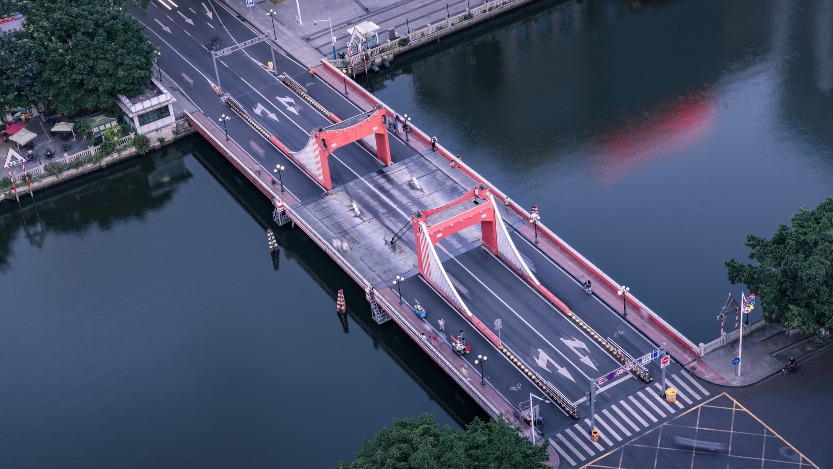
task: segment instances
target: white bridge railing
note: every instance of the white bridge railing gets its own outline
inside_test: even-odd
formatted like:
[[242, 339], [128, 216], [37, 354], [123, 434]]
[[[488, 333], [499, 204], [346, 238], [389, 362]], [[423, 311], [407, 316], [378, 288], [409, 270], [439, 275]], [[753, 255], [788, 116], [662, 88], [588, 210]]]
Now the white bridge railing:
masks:
[[[725, 333], [717, 339], [706, 344], [700, 343], [699, 345], [700, 357], [723, 346], [739, 339], [740, 333], [740, 329], [737, 329], [731, 332]], [[744, 337], [768, 324], [762, 319], [743, 327]]]

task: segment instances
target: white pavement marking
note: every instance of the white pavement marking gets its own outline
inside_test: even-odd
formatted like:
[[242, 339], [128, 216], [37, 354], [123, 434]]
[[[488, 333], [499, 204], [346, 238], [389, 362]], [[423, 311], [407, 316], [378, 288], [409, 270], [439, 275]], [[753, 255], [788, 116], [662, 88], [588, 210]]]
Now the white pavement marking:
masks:
[[705, 395], [703, 396], [708, 396], [710, 393], [704, 388], [693, 378], [686, 373], [685, 372], [681, 372], [677, 374], [683, 376], [689, 381], [696, 387]]
[[576, 442], [591, 456], [596, 453], [592, 449], [583, 442], [581, 438], [577, 436], [569, 429], [565, 429], [564, 433], [566, 433], [572, 437], [575, 442]]
[[657, 406], [655, 405], [653, 401], [657, 397], [649, 395], [645, 395], [641, 392], [636, 394], [641, 397], [643, 401], [647, 403], [647, 405], [651, 407], [656, 413], [660, 415], [661, 418], [665, 418], [666, 414]]
[[[641, 410], [644, 414], [654, 422], [659, 422], [656, 418], [647, 411], [638, 400], [636, 400], [634, 396], [629, 396], [629, 398], [635, 406]], [[634, 414], [640, 422], [641, 422], [647, 427], [648, 425], [637, 413], [626, 404], [622, 401], [621, 403], [624, 408]]]
[[[677, 400], [673, 403], [680, 409], [684, 409], [684, 404], [680, 403], [680, 399], [685, 400], [689, 405], [694, 403], [687, 397], [685, 393], [677, 392]], [[655, 383], [655, 388], [659, 391], [664, 391], [661, 387], [660, 383]], [[668, 383], [668, 381], [665, 382]]]
[[[607, 432], [599, 432], [599, 436], [606, 442], [607, 442], [609, 446], [610, 444], [612, 447], [613, 443], [606, 435]], [[596, 423], [602, 424], [604, 423], [600, 420], [598, 415], [596, 415], [595, 419]], [[591, 422], [590, 421], [589, 419], [584, 419], [584, 422], [589, 426]], [[578, 432], [580, 429], [578, 425], [578, 423], [576, 426]], [[599, 450], [603, 449], [600, 445]]]
[[[632, 434], [628, 429], [618, 422], [614, 416], [605, 408], [602, 412], [606, 417], [609, 420], [624, 433], [626, 437], [630, 437]], [[636, 430], [634, 431], [639, 431], [638, 427], [634, 424], [619, 410], [614, 408], [613, 410], [617, 411], [621, 418], [624, 420]]]
[[[596, 415], [596, 421], [605, 429], [605, 433], [612, 435], [619, 443], [623, 440], [614, 429], [611, 425], [607, 423], [602, 419], [600, 415]], [[610, 441], [609, 438], [605, 440]], [[613, 445], [611, 442], [611, 446]]]
[[[597, 390], [597, 394], [605, 391], [617, 385], [630, 379], [634, 375], [628, 374], [624, 374], [618, 378], [612, 381], [608, 381], [609, 384], [604, 385]], [[582, 403], [588, 399], [588, 395], [584, 395], [586, 396], [572, 403], [573, 405], [577, 405]]]
[[550, 444], [555, 448], [557, 452], [567, 460], [571, 465], [575, 466], [576, 462], [568, 455], [566, 451], [561, 448], [556, 442], [551, 439], [550, 440]]
[[210, 23], [205, 23], [210, 27], [213, 29], [214, 29], [214, 26]]
[[580, 452], [571, 444], [559, 433], [556, 436], [563, 444], [575, 454], [580, 461], [585, 459], [588, 457], [584, 455], [584, 454]]
[[157, 19], [154, 19], [155, 22], [159, 24], [159, 25], [162, 29], [163, 30], [168, 33], [171, 34], [172, 32], [170, 28]]
[[673, 384], [675, 384], [682, 389], [689, 393], [694, 399], [699, 401], [702, 398], [696, 393], [688, 386], [686, 384], [679, 376], [674, 375], [674, 376], [669, 377], [668, 381], [669, 381]]
[[[669, 413], [669, 415], [675, 413], [676, 409], [672, 408], [670, 404], [661, 396], [660, 395], [659, 401]], [[645, 390], [650, 396], [657, 396], [657, 394], [653, 392], [652, 392], [650, 388], [649, 388]]]

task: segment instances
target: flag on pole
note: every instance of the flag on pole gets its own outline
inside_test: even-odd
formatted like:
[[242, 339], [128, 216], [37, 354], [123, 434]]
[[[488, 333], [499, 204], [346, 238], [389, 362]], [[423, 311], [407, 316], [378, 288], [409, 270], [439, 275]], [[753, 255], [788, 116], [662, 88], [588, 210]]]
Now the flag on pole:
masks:
[[755, 294], [751, 294], [750, 296], [746, 298], [743, 304], [743, 310], [744, 314], [748, 314], [754, 309], [756, 302], [756, 296]]
[[[730, 293], [725, 303], [721, 309], [717, 317], [721, 322], [720, 332], [722, 337], [724, 331], [725, 319], [733, 312], [735, 312], [737, 316], [740, 306], [731, 293]], [[735, 328], [739, 327], [738, 326], [736, 317], [736, 324]]]

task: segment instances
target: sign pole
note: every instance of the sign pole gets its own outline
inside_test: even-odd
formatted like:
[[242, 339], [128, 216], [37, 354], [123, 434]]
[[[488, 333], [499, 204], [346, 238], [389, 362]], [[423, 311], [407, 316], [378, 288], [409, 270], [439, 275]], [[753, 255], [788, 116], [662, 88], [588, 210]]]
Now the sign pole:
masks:
[[589, 431], [592, 432], [595, 427], [595, 413], [594, 409], [595, 401], [595, 391], [596, 385], [595, 381], [591, 381], [590, 397], [591, 415], [590, 426]]
[[[743, 321], [739, 321], [740, 323], [740, 334], [739, 343], [738, 358], [740, 359], [737, 366], [737, 376], [739, 377], [741, 376], [742, 358], [742, 352], [743, 330]], [[743, 309], [745, 306], [746, 300], [745, 295], [742, 291], [741, 309], [740, 314], [743, 314]]]

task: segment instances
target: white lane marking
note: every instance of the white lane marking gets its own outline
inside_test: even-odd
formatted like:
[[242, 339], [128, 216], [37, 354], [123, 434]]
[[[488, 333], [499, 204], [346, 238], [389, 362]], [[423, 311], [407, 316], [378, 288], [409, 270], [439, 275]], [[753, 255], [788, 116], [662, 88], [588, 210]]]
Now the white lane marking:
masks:
[[[524, 237], [517, 231], [513, 229], [511, 233], [534, 249], [537, 254], [551, 264], [558, 270], [562, 272], [568, 279], [573, 280], [579, 287], [582, 283], [575, 279], [563, 268], [548, 256], [538, 250], [531, 241]], [[646, 342], [648, 348], [655, 348], [657, 345], [646, 336], [641, 330], [637, 329], [634, 325], [620, 317], [617, 313], [615, 317], [633, 331]], [[613, 311], [606, 304], [602, 302], [600, 298], [593, 296], [594, 300], [601, 304], [607, 311]]]
[[669, 377], [668, 382], [669, 380], [673, 386], [675, 382], [677, 386], [683, 390], [689, 393], [694, 399], [699, 401], [702, 398], [690, 388], [686, 384], [677, 374], [673, 376]]
[[557, 434], [556, 437], [569, 449], [579, 457], [577, 458], [581, 461], [587, 458], [584, 454], [580, 452], [571, 444], [560, 434]]
[[[640, 429], [628, 416], [616, 407], [610, 408], [615, 411], [622, 419], [636, 431], [639, 431]], [[632, 410], [628, 408], [626, 404], [625, 405], [623, 400], [622, 402], [618, 403], [635, 417], [639, 420], [647, 427], [647, 423], [639, 418], [639, 416], [635, 414]], [[630, 436], [630, 434], [627, 435]]]
[[[589, 354], [588, 346], [582, 341], [578, 339], [572, 338], [571, 340], [562, 337], [560, 340], [571, 349], [580, 357], [580, 361], [584, 363], [594, 369], [592, 370], [598, 371]], [[583, 348], [588, 355], [583, 355], [578, 349]]]
[[556, 442], [551, 439], [550, 440], [550, 444], [555, 448], [557, 452], [567, 460], [570, 464], [571, 465], [575, 466], [576, 462], [568, 455], [566, 451], [561, 448]]
[[[640, 402], [633, 396], [629, 396], [628, 400], [631, 400], [633, 405], [638, 408], [650, 419], [654, 422], [658, 422], [658, 421]], [[626, 410], [628, 410], [634, 414], [640, 422], [644, 423], [647, 428], [647, 423], [631, 408], [626, 404], [625, 405], [624, 400], [621, 403]]]
[[577, 436], [569, 429], [565, 429], [564, 433], [566, 433], [571, 436], [574, 440], [576, 442], [584, 449], [585, 449], [590, 456], [592, 456], [596, 452], [593, 450], [583, 442], [581, 438]]
[[189, 7], [189, 9], [192, 13], [197, 14], [197, 11], [196, 11], [192, 8]]
[[207, 25], [213, 29], [216, 28], [210, 23], [206, 23]]
[[[610, 383], [598, 389], [597, 394], [605, 391], [617, 385], [630, 379], [634, 375], [624, 374], [616, 379], [607, 383]], [[572, 403], [576, 405], [580, 404], [588, 399], [587, 394], [585, 396], [578, 400]]]
[[293, 98], [289, 97], [284, 97], [276, 96], [276, 99], [284, 105], [288, 111], [294, 113], [295, 115], [299, 115], [300, 106], [296, 104]]
[[[684, 406], [681, 402], [680, 404], [680, 399], [686, 400], [685, 401], [689, 404], [693, 404], [693, 402], [684, 394], [686, 393], [680, 393], [678, 390], [677, 394], [677, 398], [679, 398], [674, 402], [677, 406], [679, 408], [683, 410]], [[661, 387], [661, 383], [655, 383], [655, 388], [659, 391], [665, 392], [663, 391]]]
[[[675, 413], [676, 409], [671, 407], [671, 405], [665, 400], [664, 396], [660, 396], [658, 400], [662, 405], [668, 411], [669, 415]], [[654, 392], [649, 388], [645, 390], [648, 394], [649, 396], [656, 397], [657, 395], [658, 394]]]
[[657, 406], [655, 405], [653, 401], [657, 397], [649, 395], [647, 396], [640, 392], [636, 394], [641, 397], [644, 402], [650, 407], [658, 414], [659, 414], [661, 418], [665, 418], [666, 414]]
[[681, 372], [676, 375], [678, 376], [682, 376], [698, 389], [699, 389], [701, 393], [705, 396], [707, 396], [711, 394], [695, 380], [697, 379], [695, 379], [684, 372]]
[[533, 356], [533, 360], [535, 361], [537, 365], [547, 371], [553, 371], [547, 368], [547, 363], [552, 363], [556, 368], [558, 373], [575, 383], [575, 380], [570, 374], [566, 367], [562, 367], [557, 364], [557, 362], [547, 355], [542, 349], [538, 348], [537, 350], [538, 354], [537, 356]]
[[[602, 412], [605, 416], [608, 419], [625, 434], [626, 437], [630, 437], [632, 434], [628, 429], [618, 422], [618, 420], [606, 409], [602, 410]], [[638, 431], [638, 427], [631, 422], [626, 416], [616, 409], [622, 419], [630, 423], [630, 425]]]
[[253, 107], [253, 112], [259, 116], [261, 116], [265, 112], [267, 116], [277, 122], [279, 121], [277, 116], [273, 113], [269, 111], [259, 102], [258, 102], [256, 107], [254, 109]]
[[161, 20], [155, 19], [153, 20], [157, 23], [158, 23], [161, 28], [166, 32], [170, 34], [172, 33], [171, 29], [160, 21]]
[[211, 21], [212, 19], [213, 21], [213, 14], [208, 8], [203, 1], [201, 4], [205, 10], [205, 12]]
[[185, 15], [185, 14], [178, 10], [177, 9], [178, 14], [185, 20], [185, 22], [193, 26], [194, 24], [193, 20], [192, 20], [186, 16]]
[[[600, 438], [607, 442], [611, 447], [614, 443], [608, 438], [607, 438], [606, 434], [609, 430], [607, 431], [600, 431], [599, 434]], [[596, 415], [595, 420], [598, 424], [602, 424], [606, 428], [608, 427], [600, 420], [598, 415]], [[591, 423], [589, 419], [584, 419], [584, 421], [589, 427], [590, 423]], [[578, 424], [576, 426], [577, 431], [582, 431]], [[611, 430], [610, 433], [616, 436]], [[600, 445], [599, 449], [603, 449]], [[618, 440], [621, 441], [621, 439]]]

